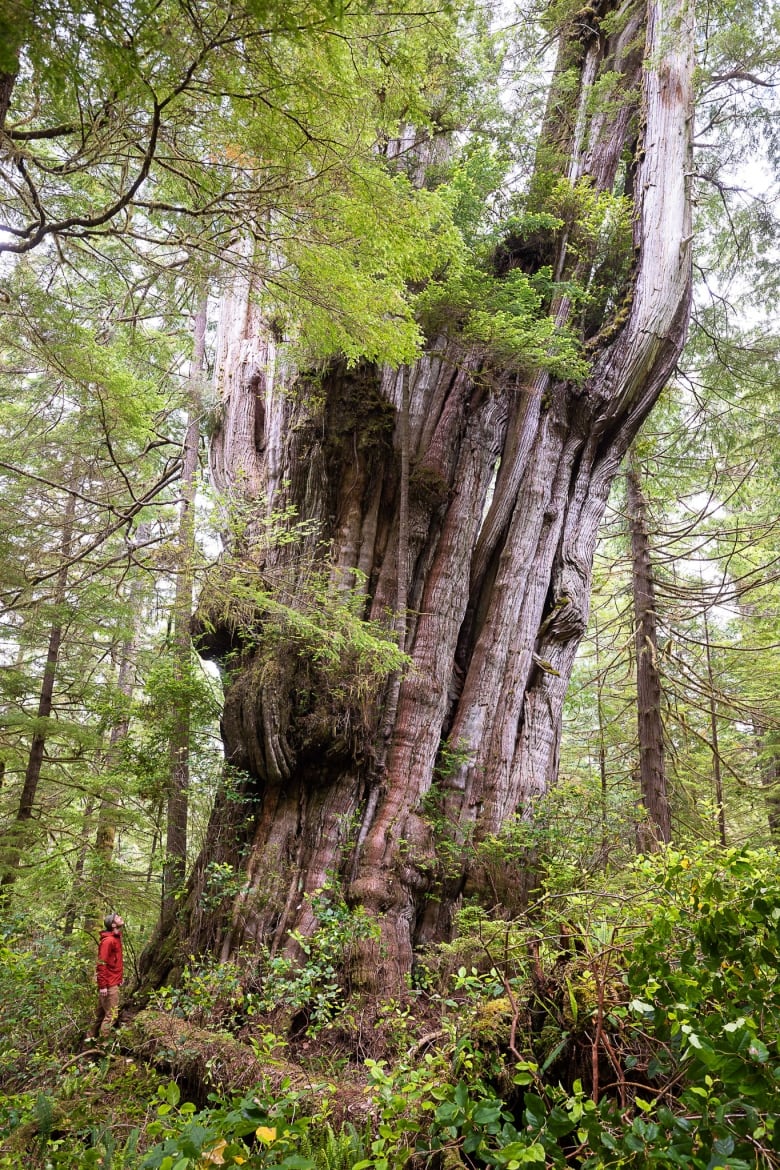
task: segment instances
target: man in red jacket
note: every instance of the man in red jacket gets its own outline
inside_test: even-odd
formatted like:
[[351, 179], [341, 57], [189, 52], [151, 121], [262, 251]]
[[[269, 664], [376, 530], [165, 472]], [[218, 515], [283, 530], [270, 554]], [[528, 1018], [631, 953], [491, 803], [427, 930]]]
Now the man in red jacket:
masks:
[[97, 1016], [93, 1032], [94, 1037], [104, 1037], [108, 1035], [118, 1013], [119, 992], [123, 979], [123, 958], [121, 933], [124, 923], [120, 915], [111, 912], [104, 919], [105, 928], [100, 935], [96, 970], [96, 974], [99, 997]]

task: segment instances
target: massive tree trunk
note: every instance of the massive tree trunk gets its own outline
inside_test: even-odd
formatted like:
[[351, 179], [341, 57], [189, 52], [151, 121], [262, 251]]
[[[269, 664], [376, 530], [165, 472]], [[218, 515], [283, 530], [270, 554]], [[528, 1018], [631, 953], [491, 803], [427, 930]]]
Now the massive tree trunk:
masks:
[[[635, 203], [633, 254], [619, 290], [582, 329], [591, 370], [583, 383], [504, 369], [454, 335], [432, 338], [425, 355], [410, 371], [332, 369], [313, 385], [278, 368], [273, 338], [261, 321], [248, 271], [224, 302], [217, 365], [218, 408], [211, 452], [214, 479], [244, 516], [225, 576], [241, 586], [240, 603], [215, 584], [200, 600], [201, 647], [227, 664], [223, 733], [228, 762], [237, 769], [246, 806], [228, 790], [217, 800], [210, 839], [193, 875], [188, 902], [147, 956], [148, 979], [164, 977], [178, 937], [186, 949], [211, 947], [227, 957], [243, 942], [288, 946], [289, 932], [313, 930], [315, 917], [308, 895], [338, 872], [350, 900], [376, 918], [381, 936], [361, 947], [356, 975], [368, 984], [395, 988], [411, 966], [414, 944], [446, 934], [452, 906], [463, 890], [479, 888], [479, 866], [437, 866], [435, 825], [444, 826], [450, 844], [477, 843], [548, 788], [556, 776], [563, 697], [587, 618], [594, 546], [608, 491], [626, 450], [673, 368], [684, 341], [690, 301], [690, 222], [687, 190], [691, 131], [692, 29], [684, 0], [646, 5], [600, 3], [577, 14], [565, 30], [538, 161], [553, 176], [611, 193], [619, 181]], [[371, 692], [348, 653], [339, 676], [321, 666], [258, 600], [252, 620], [246, 581], [307, 613], [317, 605], [323, 572], [334, 600], [351, 589], [365, 616], [394, 627], [400, 610], [408, 668]], [[509, 259], [529, 270], [550, 263], [557, 277], [598, 278], [597, 263], [572, 254], [564, 229]], [[243, 888], [226, 915], [205, 911], [200, 897], [210, 862], [228, 860], [242, 871]], [[262, 539], [270, 518], [291, 508], [313, 525], [295, 542], [272, 545]], [[561, 295], [549, 309], [559, 325], [578, 326], [574, 307]], [[594, 101], [595, 85], [612, 74], [612, 97]], [[579, 78], [578, 99], [572, 102], [571, 77]]]

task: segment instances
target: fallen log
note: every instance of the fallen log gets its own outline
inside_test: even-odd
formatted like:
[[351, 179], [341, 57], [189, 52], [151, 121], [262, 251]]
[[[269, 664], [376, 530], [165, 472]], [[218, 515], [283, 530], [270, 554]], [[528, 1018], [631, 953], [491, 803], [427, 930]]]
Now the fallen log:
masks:
[[314, 1081], [301, 1067], [279, 1055], [261, 1052], [228, 1033], [211, 1031], [164, 1012], [143, 1010], [119, 1034], [121, 1049], [170, 1074], [194, 1103], [205, 1106], [209, 1093], [243, 1093], [254, 1088], [265, 1097], [293, 1091], [301, 1093], [303, 1109], [309, 1100], [313, 1110], [321, 1111], [324, 1105], [335, 1122], [351, 1121], [360, 1125], [372, 1114], [372, 1104], [365, 1090], [365, 1082], [355, 1082], [341, 1078], [338, 1084]]

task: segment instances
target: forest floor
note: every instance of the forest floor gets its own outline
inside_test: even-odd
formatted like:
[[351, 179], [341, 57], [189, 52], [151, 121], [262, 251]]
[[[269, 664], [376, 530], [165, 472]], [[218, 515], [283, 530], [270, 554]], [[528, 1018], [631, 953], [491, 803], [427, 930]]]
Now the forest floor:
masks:
[[186, 968], [177, 987], [161, 988], [141, 1009], [128, 1010], [108, 1041], [89, 1049], [83, 1045], [95, 1005], [87, 955], [54, 939], [25, 934], [20, 923], [0, 946], [0, 1167], [200, 1170], [216, 1164], [269, 1170], [443, 1170], [536, 1167], [689, 1167], [699, 1170], [780, 1167], [780, 858], [775, 850], [701, 848], [643, 857], [619, 873], [557, 877], [569, 891], [546, 887], [522, 917], [510, 919], [469, 907], [460, 916], [458, 938], [422, 954], [413, 978], [394, 998], [381, 1000], [349, 990], [338, 970], [331, 939], [314, 946], [305, 966], [272, 967], [254, 954], [224, 965], [205, 958]]

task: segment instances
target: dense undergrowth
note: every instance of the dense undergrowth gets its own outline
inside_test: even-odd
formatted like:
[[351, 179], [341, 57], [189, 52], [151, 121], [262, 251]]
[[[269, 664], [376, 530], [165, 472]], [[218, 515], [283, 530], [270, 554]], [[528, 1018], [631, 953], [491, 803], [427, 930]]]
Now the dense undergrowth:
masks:
[[346, 987], [340, 971], [355, 935], [367, 927], [343, 905], [336, 888], [323, 891], [318, 906], [320, 924], [302, 968], [277, 959], [244, 956], [238, 964], [191, 963], [177, 988], [165, 989], [98, 1054], [82, 1055], [81, 1044], [93, 1007], [90, 957], [20, 923], [8, 927], [0, 955], [0, 1082], [0, 1166], [182, 1170], [220, 1165], [289, 1170], [440, 1170], [537, 1167], [692, 1167], [780, 1167], [780, 858], [776, 851], [701, 847], [684, 853], [672, 849], [595, 876], [561, 862], [549, 868], [524, 915], [511, 921], [470, 906], [462, 909], [457, 940], [423, 954], [408, 988], [394, 1001], [377, 1003]]

